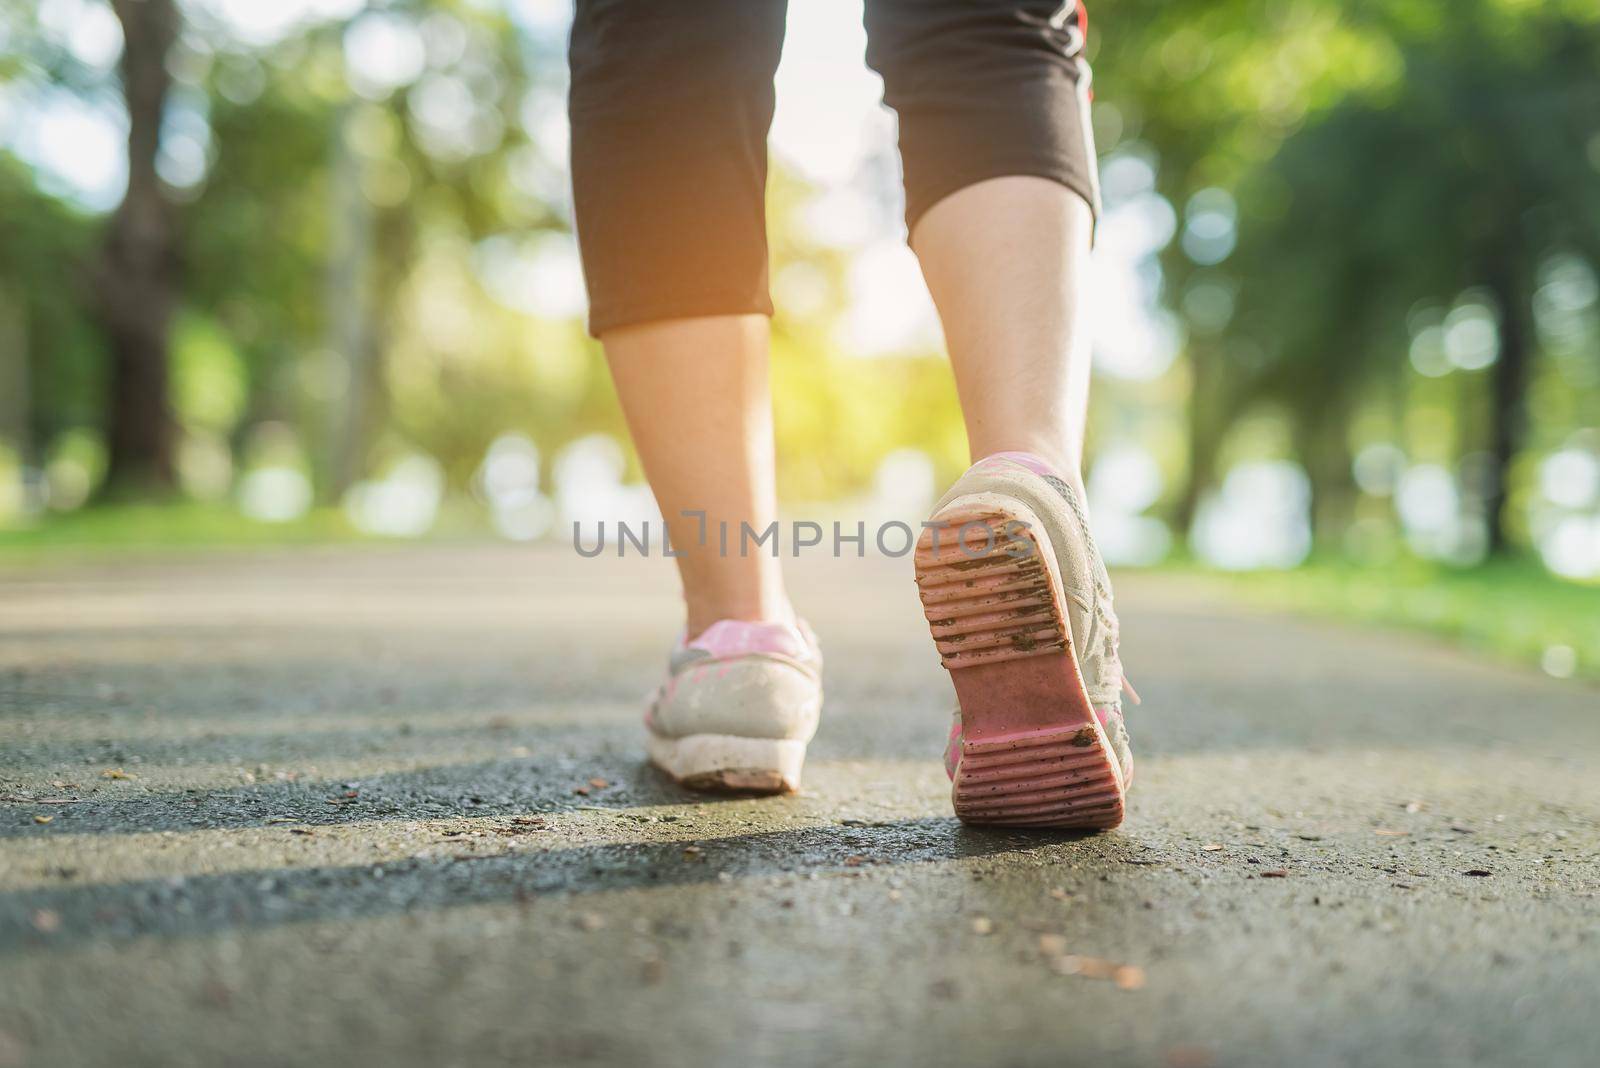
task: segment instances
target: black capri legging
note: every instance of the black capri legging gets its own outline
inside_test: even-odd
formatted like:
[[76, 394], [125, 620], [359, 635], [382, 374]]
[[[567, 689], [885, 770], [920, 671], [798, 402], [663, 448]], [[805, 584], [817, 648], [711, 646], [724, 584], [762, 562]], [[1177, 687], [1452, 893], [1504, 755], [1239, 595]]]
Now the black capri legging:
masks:
[[[591, 333], [642, 322], [717, 314], [770, 313], [765, 219], [766, 137], [774, 106], [773, 80], [784, 37], [787, 0], [578, 0], [570, 45], [572, 160], [577, 226], [589, 296]], [[867, 63], [885, 79], [885, 101], [898, 113], [909, 228], [938, 200], [968, 185], [998, 176], [1029, 175], [1056, 180], [1080, 194], [1098, 214], [1098, 186], [1087, 103], [1091, 73], [1083, 57], [1085, 19], [1077, 0], [866, 0]]]

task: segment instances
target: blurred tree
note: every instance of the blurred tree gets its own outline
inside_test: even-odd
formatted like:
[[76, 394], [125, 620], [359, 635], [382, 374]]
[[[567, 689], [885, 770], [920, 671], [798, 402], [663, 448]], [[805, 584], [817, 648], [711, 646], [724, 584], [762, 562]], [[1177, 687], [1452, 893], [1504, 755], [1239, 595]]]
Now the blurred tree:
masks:
[[[1121, 146], [1138, 145], [1156, 162], [1158, 191], [1183, 214], [1206, 191], [1237, 190], [1247, 177], [1270, 163], [1287, 139], [1345, 99], [1391, 95], [1404, 71], [1389, 29], [1362, 15], [1367, 5], [1340, 0], [1303, 0], [1290, 6], [1270, 0], [1221, 0], [1203, 5], [1175, 4], [1161, 0], [1125, 0], [1091, 8], [1090, 45], [1096, 73], [1097, 127], [1108, 127], [1100, 151], [1115, 154]], [[1188, 467], [1172, 503], [1172, 519], [1181, 532], [1189, 529], [1203, 494], [1211, 487], [1223, 440], [1261, 387], [1243, 380], [1258, 356], [1252, 344], [1242, 345], [1225, 324], [1195, 322], [1191, 315], [1185, 355], [1189, 370]], [[1167, 304], [1179, 308], [1183, 295], [1202, 285], [1231, 305], [1235, 290], [1254, 283], [1257, 263], [1241, 268], [1238, 257], [1193, 259], [1182, 241], [1173, 241], [1160, 256]], [[1281, 190], [1271, 189], [1267, 196], [1241, 204], [1241, 210], [1269, 215], [1281, 206]]]
[[[398, 3], [304, 29], [264, 48], [233, 41], [228, 24], [205, 24], [203, 77], [217, 157], [202, 188], [185, 210], [190, 305], [223, 326], [243, 354], [250, 374], [250, 405], [240, 429], [270, 418], [296, 427], [322, 499], [331, 502], [393, 452], [418, 448], [440, 459], [455, 486], [464, 485], [491, 438], [539, 412], [539, 398], [515, 363], [526, 358], [512, 328], [527, 319], [485, 297], [474, 263], [478, 244], [562, 230], [567, 226], [547, 200], [520, 187], [515, 179], [532, 147], [520, 114], [534, 90], [559, 93], [559, 58], [522, 39], [503, 10], [463, 1]], [[449, 273], [432, 269], [449, 259]]]
[[[1405, 47], [1405, 92], [1385, 101], [1351, 100], [1297, 133], [1242, 185], [1241, 241], [1228, 267], [1245, 280], [1226, 340], [1244, 351], [1265, 354], [1257, 366], [1232, 364], [1221, 378], [1229, 384], [1211, 403], [1235, 409], [1265, 397], [1281, 401], [1294, 413], [1298, 448], [1322, 503], [1332, 508], [1324, 529], [1342, 529], [1349, 483], [1349, 422], [1362, 393], [1392, 384], [1413, 340], [1406, 320], [1421, 301], [1446, 309], [1471, 289], [1486, 295], [1497, 335], [1476, 353], [1451, 353], [1461, 369], [1489, 368], [1486, 384], [1463, 395], [1486, 404], [1485, 418], [1462, 420], [1483, 425], [1493, 471], [1484, 505], [1491, 551], [1509, 547], [1506, 504], [1512, 465], [1524, 445], [1528, 418], [1525, 396], [1538, 345], [1531, 305], [1537, 266], [1549, 254], [1567, 248], [1600, 253], [1600, 183], [1580, 147], [1600, 135], [1600, 17], [1510, 11], [1493, 0], [1456, 4]], [[1471, 339], [1445, 334], [1453, 351]]]
[[98, 232], [94, 222], [58, 199], [36, 189], [32, 172], [11, 157], [0, 153], [0, 219], [4, 219], [5, 239], [0, 241], [0, 314], [6, 318], [0, 329], [0, 360], [5, 361], [4, 378], [18, 390], [5, 404], [7, 414], [0, 430], [28, 469], [43, 465], [47, 444], [70, 427], [96, 422], [105, 397], [100, 348], [88, 278]]
[[269, 421], [315, 425], [315, 418], [302, 420], [302, 395], [322, 388], [316, 366], [307, 364], [306, 353], [317, 354], [327, 314], [338, 309], [322, 299], [330, 234], [336, 228], [325, 177], [334, 127], [334, 107], [320, 91], [322, 63], [309, 62], [296, 74], [279, 54], [305, 56], [319, 37], [333, 36], [321, 49], [337, 49], [337, 36], [322, 28], [266, 48], [247, 48], [233, 41], [225, 27], [195, 26], [197, 37], [179, 43], [192, 89], [205, 93], [214, 157], [202, 183], [183, 206], [184, 299], [188, 310], [216, 325], [243, 364], [245, 404], [234, 427], [218, 428], [232, 435], [234, 451], [242, 453], [251, 427]]
[[[531, 437], [546, 460], [573, 438], [622, 433], [598, 349], [580, 329], [566, 213], [561, 28], [480, 0], [401, 0], [362, 7], [303, 5], [276, 19], [272, 7], [180, 0], [163, 47], [158, 25], [175, 0], [117, 0], [128, 45], [118, 86], [106, 58], [79, 62], [62, 16], [77, 0], [0, 0], [0, 82], [18, 79], [29, 93], [76, 95], [93, 111], [113, 92], [127, 102], [131, 176], [123, 205], [108, 219], [75, 204], [49, 176], [0, 156], [0, 309], [20, 309], [0, 345], [26, 348], [29, 400], [0, 414], [39, 464], [68, 436], [92, 442], [101, 430], [119, 456], [165, 456], [155, 463], [116, 461], [118, 484], [164, 479], [197, 442], [226, 460], [259, 463], [257, 439], [285, 443], [327, 501], [410, 451], [436, 458], [454, 488], [470, 485], [488, 443], [509, 430]], [[1508, 464], [1528, 443], [1519, 415], [1529, 366], [1541, 358], [1526, 298], [1548, 251], [1566, 247], [1595, 262], [1593, 169], [1573, 145], [1593, 145], [1593, 0], [1470, 0], [1447, 8], [1414, 0], [1127, 0], [1090, 4], [1101, 149], [1151, 160], [1178, 234], [1159, 256], [1165, 303], [1188, 322], [1183, 366], [1163, 383], [1153, 427], [1188, 387], [1190, 472], [1176, 509], [1190, 516], [1240, 415], [1260, 405], [1288, 415], [1288, 441], [1312, 478], [1321, 529], [1341, 529], [1352, 497], [1349, 426], [1372, 398], [1405, 389], [1406, 319], [1419, 300], [1446, 308], [1464, 292], [1497, 311], [1498, 357], [1492, 369], [1455, 375], [1428, 389], [1473, 411], [1451, 429]], [[810, 241], [805, 213], [817, 192], [775, 168], [771, 197], [775, 282], [792, 266], [813, 296], [774, 321], [784, 492], [808, 500], [869, 486], [885, 450], [912, 444], [953, 469], [961, 463], [959, 423], [944, 364], [917, 353], [865, 361], [840, 355], [839, 331], [852, 297], [850, 252]], [[1237, 247], [1198, 251], [1190, 233], [1217, 197], [1237, 206]], [[863, 420], [860, 405], [898, 393], [906, 403]], [[169, 364], [123, 355], [171, 351]], [[173, 168], [187, 136], [193, 166]]]
[[[31, 487], [42, 487], [39, 470], [51, 464], [56, 447], [76, 428], [101, 426], [110, 396], [105, 357], [104, 307], [99, 300], [98, 269], [106, 251], [101, 221], [63, 193], [59, 179], [46, 185], [30, 164], [0, 148], [0, 303], [8, 320], [0, 328], [1, 377], [10, 385], [26, 384], [28, 394], [10, 399], [1, 433], [22, 460], [23, 475]], [[12, 139], [34, 113], [62, 113], [51, 93], [69, 93], [94, 102], [113, 92], [108, 71], [77, 56], [45, 22], [43, 7], [29, 0], [0, 0], [0, 136], [8, 135], [6, 149], [36, 154], [40, 145]], [[53, 504], [70, 506], [81, 503], [81, 493], [62, 494]], [[91, 477], [100, 471], [100, 456], [90, 439]], [[29, 507], [48, 500], [47, 492], [29, 493]]]
[[381, 386], [372, 310], [370, 273], [374, 232], [374, 205], [362, 187], [363, 161], [352, 142], [356, 140], [359, 107], [349, 100], [341, 102], [332, 128], [329, 209], [330, 244], [324, 280], [326, 382], [339, 384], [327, 407], [327, 446], [321, 489], [325, 500], [337, 501], [362, 475], [374, 427], [378, 424], [373, 402]]
[[165, 107], [172, 80], [166, 65], [169, 51], [180, 31], [180, 16], [171, 0], [111, 0], [125, 39], [119, 71], [128, 118], [127, 189], [109, 223], [96, 280], [100, 313], [109, 345], [110, 370], [106, 409], [107, 468], [103, 491], [111, 496], [170, 491], [176, 488], [175, 450], [177, 430], [169, 398], [168, 331], [179, 298], [178, 221], [156, 169]]

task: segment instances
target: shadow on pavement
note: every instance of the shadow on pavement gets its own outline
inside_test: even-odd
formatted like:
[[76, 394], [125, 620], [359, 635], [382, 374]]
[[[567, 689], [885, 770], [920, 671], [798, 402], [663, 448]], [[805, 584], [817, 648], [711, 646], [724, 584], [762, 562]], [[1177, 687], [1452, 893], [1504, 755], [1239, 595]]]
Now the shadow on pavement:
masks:
[[[975, 830], [945, 818], [908, 820], [858, 827], [826, 825], [715, 838], [520, 849], [496, 854], [421, 855], [377, 864], [272, 869], [0, 893], [0, 955], [93, 942], [120, 942], [148, 936], [188, 940], [221, 932], [332, 920], [351, 920], [508, 902], [528, 902], [547, 895], [571, 895], [577, 902], [588, 894], [779, 877], [853, 873], [889, 866], [925, 865], [1039, 850], [1074, 842], [1088, 865], [1124, 864], [1138, 847], [1115, 836]], [[436, 832], [418, 832], [418, 847], [441, 845]], [[51, 915], [50, 933], [41, 933], [33, 919], [43, 912]]]
[[[227, 788], [208, 786], [107, 797], [86, 797], [81, 803], [52, 806], [48, 829], [24, 820], [0, 824], [0, 839], [38, 836], [134, 834], [155, 831], [234, 830], [288, 822], [319, 827], [370, 822], [495, 817], [558, 812], [591, 801], [608, 809], [713, 804], [740, 799], [735, 795], [707, 795], [682, 789], [640, 761], [632, 732], [618, 732], [615, 745], [594, 729], [573, 728], [558, 740], [539, 732], [552, 748], [562, 747], [559, 757], [523, 757], [435, 765], [344, 780], [316, 777]], [[16, 800], [6, 805], [23, 814], [40, 810], [38, 803]], [[603, 778], [608, 786], [590, 795], [589, 779]]]

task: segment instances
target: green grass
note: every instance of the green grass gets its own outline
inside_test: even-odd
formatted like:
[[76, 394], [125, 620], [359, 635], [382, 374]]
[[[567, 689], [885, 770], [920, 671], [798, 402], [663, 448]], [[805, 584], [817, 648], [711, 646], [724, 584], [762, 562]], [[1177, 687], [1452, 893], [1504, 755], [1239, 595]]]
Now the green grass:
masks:
[[[367, 547], [400, 546], [416, 542], [363, 533], [352, 526], [340, 508], [318, 507], [299, 518], [285, 522], [264, 522], [247, 517], [227, 504], [177, 503], [104, 504], [65, 513], [50, 513], [25, 526], [0, 527], [0, 564], [57, 558], [267, 548], [359, 543]], [[447, 501], [441, 508], [432, 531], [421, 540], [432, 542], [475, 540], [494, 536], [480, 509], [465, 501]]]
[[170, 504], [108, 505], [48, 516], [30, 525], [0, 530], [0, 560], [104, 552], [245, 548], [354, 541], [362, 538], [336, 509], [314, 510], [302, 518], [286, 523], [267, 523], [251, 519], [226, 506], [184, 503]]
[[1575, 657], [1574, 676], [1600, 680], [1600, 586], [1561, 580], [1532, 559], [1507, 559], [1465, 569], [1409, 560], [1379, 567], [1364, 567], [1338, 560], [1314, 561], [1290, 571], [1225, 574], [1202, 572], [1208, 581], [1219, 583], [1247, 603], [1304, 614], [1421, 631], [1443, 636], [1469, 649], [1535, 666], [1562, 659], [1554, 647], [1568, 646]]

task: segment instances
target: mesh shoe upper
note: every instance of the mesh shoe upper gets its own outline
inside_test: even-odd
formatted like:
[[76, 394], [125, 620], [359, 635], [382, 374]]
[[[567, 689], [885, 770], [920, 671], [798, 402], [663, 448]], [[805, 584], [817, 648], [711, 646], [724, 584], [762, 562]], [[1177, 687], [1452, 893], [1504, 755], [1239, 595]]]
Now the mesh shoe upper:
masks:
[[805, 623], [790, 624], [722, 620], [692, 640], [680, 643], [671, 656], [668, 675], [652, 696], [644, 718], [650, 730], [665, 737], [682, 737], [693, 734], [721, 734], [741, 737], [808, 740], [815, 731], [821, 704], [821, 655], [814, 636]]

